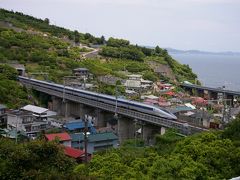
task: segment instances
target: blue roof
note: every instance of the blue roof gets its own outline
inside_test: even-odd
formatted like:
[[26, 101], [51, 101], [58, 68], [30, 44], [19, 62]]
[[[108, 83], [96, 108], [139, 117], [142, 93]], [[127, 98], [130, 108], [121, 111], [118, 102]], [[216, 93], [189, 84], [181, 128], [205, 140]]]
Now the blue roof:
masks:
[[[73, 121], [65, 123], [63, 127], [67, 129], [68, 130], [72, 131], [73, 130], [80, 129], [84, 129], [85, 127], [85, 125], [83, 121], [81, 120], [75, 120], [77, 121]], [[92, 123], [90, 122], [88, 122], [88, 128], [92, 129], [91, 130], [91, 132], [95, 133], [96, 131], [96, 129], [94, 128]]]

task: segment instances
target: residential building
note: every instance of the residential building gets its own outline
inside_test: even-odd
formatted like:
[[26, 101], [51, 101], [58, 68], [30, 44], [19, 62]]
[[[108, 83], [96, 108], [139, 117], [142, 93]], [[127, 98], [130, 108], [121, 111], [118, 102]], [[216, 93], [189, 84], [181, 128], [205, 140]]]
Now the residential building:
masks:
[[121, 78], [110, 75], [105, 75], [103, 76], [98, 76], [97, 78], [100, 82], [110, 85], [116, 85], [117, 80], [118, 81], [121, 81], [122, 83], [122, 79]]
[[45, 137], [47, 141], [51, 141], [58, 140], [60, 144], [61, 144], [67, 147], [71, 147], [71, 139], [70, 135], [66, 132], [62, 133], [58, 133], [50, 134], [45, 134]]
[[81, 78], [86, 78], [86, 80], [89, 76], [89, 70], [86, 68], [77, 68], [73, 70], [74, 75]]
[[132, 74], [133, 75], [128, 75], [128, 79], [126, 80], [124, 84], [127, 90], [132, 90], [140, 92], [148, 91], [152, 87], [153, 83], [152, 81], [142, 79], [142, 75]]
[[37, 106], [31, 105], [27, 105], [21, 108], [21, 110], [25, 112], [29, 112], [33, 114], [33, 116], [35, 116], [37, 120], [45, 120], [47, 121], [49, 116], [50, 117], [56, 116], [57, 113], [49, 110], [48, 109]]
[[[78, 163], [81, 163], [85, 161], [85, 151], [83, 150], [77, 149], [70, 147], [64, 146], [64, 154], [71, 158], [75, 159]], [[87, 158], [88, 162], [91, 158], [91, 155], [92, 154], [88, 153], [88, 160]]]
[[35, 117], [31, 112], [19, 111], [12, 111], [12, 112], [7, 114], [7, 129], [10, 130], [14, 129], [17, 131], [23, 132], [24, 133], [30, 137], [33, 138], [35, 138], [39, 132], [40, 132], [47, 129], [48, 128], [48, 124], [47, 121], [44, 121]]
[[[87, 138], [87, 152], [92, 154], [94, 152], [102, 150], [109, 148], [117, 148], [118, 146], [118, 138], [114, 133], [110, 132], [107, 132], [103, 133], [89, 134]], [[83, 149], [84, 147], [84, 133], [76, 133], [74, 134], [70, 134], [70, 135], [72, 139], [72, 147], [80, 149]]]

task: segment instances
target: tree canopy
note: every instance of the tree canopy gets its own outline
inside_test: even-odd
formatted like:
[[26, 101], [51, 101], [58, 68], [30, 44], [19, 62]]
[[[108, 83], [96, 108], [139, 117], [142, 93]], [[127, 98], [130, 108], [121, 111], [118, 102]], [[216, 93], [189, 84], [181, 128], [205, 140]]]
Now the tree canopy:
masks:
[[[233, 140], [223, 137], [223, 134], [228, 134], [229, 129], [225, 132], [207, 132], [198, 134], [184, 138], [182, 137], [178, 137], [173, 131], [169, 131], [164, 135], [157, 138], [156, 146], [152, 147], [139, 147], [132, 144], [132, 146], [127, 145], [115, 150], [109, 150], [105, 152], [94, 156], [93, 160], [86, 166], [82, 165], [75, 167], [75, 173], [79, 173], [86, 176], [93, 176], [102, 179], [181, 179], [199, 179], [227, 179], [239, 176], [240, 174], [240, 146], [236, 145]], [[232, 131], [238, 131], [231, 125]], [[238, 122], [238, 129], [240, 126]], [[236, 122], [232, 124], [236, 125]]]

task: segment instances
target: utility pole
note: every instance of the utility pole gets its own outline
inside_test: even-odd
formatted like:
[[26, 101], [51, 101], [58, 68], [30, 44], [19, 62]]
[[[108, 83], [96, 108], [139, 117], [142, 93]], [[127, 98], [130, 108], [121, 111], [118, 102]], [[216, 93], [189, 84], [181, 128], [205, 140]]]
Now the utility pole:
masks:
[[89, 162], [88, 161], [87, 145], [87, 139], [88, 125], [88, 117], [89, 116], [85, 115], [84, 120], [84, 128], [85, 126], [84, 131], [84, 139], [85, 153], [85, 163]]
[[16, 120], [16, 136], [15, 141], [17, 145], [18, 137], [18, 113], [16, 116], [17, 120], [16, 118], [17, 122]]

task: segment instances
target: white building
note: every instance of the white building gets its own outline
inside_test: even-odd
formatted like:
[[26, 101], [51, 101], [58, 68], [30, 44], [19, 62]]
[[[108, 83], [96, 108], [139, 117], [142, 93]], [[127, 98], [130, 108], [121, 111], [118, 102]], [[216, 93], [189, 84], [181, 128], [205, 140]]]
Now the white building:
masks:
[[57, 113], [49, 110], [48, 109], [37, 106], [31, 105], [27, 105], [21, 108], [21, 110], [25, 112], [29, 112], [33, 114], [32, 115], [36, 117], [36, 119], [41, 120], [47, 120], [49, 116], [50, 117], [56, 116]]
[[14, 128], [17, 132], [19, 131], [24, 133], [30, 137], [36, 137], [38, 133], [44, 130], [48, 127], [48, 125], [47, 121], [42, 121], [41, 119], [37, 119], [31, 112], [17, 111], [15, 111], [8, 114], [7, 115], [7, 129], [9, 130], [13, 130]]
[[152, 87], [153, 83], [152, 81], [142, 79], [142, 75], [131, 74], [133, 75], [128, 75], [128, 80], [126, 80], [125, 85], [126, 89], [129, 90], [146, 91], [148, 90]]

